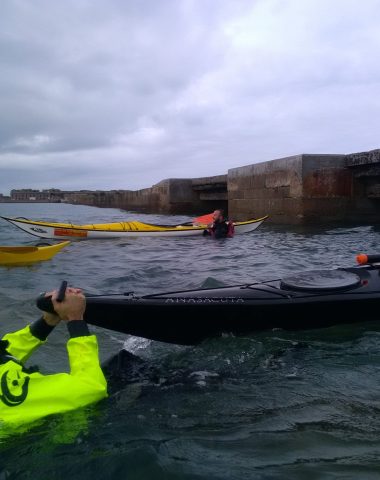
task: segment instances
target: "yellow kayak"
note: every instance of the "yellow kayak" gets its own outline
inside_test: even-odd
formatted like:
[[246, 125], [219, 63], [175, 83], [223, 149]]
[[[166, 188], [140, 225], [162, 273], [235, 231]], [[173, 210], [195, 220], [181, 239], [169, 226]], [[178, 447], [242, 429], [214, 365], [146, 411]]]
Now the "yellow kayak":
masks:
[[66, 246], [71, 243], [68, 240], [54, 245], [46, 246], [0, 246], [0, 265], [20, 265], [31, 264], [37, 262], [49, 260], [56, 254], [58, 253]]

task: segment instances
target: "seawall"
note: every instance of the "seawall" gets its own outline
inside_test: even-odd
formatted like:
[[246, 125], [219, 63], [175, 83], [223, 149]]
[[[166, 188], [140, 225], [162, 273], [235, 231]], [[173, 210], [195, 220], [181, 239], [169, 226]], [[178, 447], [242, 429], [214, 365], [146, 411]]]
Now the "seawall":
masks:
[[185, 214], [200, 214], [219, 208], [227, 209], [231, 219], [238, 220], [260, 217], [269, 214], [271, 223], [292, 224], [338, 222], [378, 223], [380, 219], [380, 149], [346, 155], [312, 154], [302, 154], [230, 169], [226, 175], [188, 179], [167, 179], [149, 188], [136, 191], [122, 190], [85, 193], [74, 193], [66, 198], [69, 202], [105, 207], [112, 207], [135, 211], [145, 211], [154, 213]]
[[[166, 179], [151, 187], [135, 191], [126, 190], [99, 191], [88, 193], [74, 193], [68, 196], [66, 194], [66, 199], [72, 203], [91, 205], [101, 207], [110, 207], [123, 209], [133, 211], [174, 214], [195, 214], [217, 208], [227, 208], [227, 175], [219, 175], [221, 176], [190, 179]], [[212, 193], [208, 192], [207, 188], [212, 188]]]

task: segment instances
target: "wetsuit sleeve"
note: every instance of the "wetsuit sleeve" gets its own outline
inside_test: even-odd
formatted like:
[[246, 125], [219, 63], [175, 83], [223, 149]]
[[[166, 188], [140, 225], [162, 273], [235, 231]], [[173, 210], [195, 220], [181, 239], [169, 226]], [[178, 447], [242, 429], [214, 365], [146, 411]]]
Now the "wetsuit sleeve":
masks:
[[9, 342], [7, 349], [8, 353], [22, 362], [26, 361], [37, 347], [45, 343], [47, 337], [54, 327], [48, 325], [41, 316], [41, 318], [21, 330], [11, 333], [5, 335], [2, 339]]
[[85, 391], [92, 397], [92, 401], [99, 400], [107, 396], [107, 383], [100, 365], [97, 340], [95, 335], [91, 335], [88, 329], [87, 324], [83, 321], [72, 321], [68, 323], [68, 329], [71, 337], [67, 344], [70, 367], [70, 376], [81, 384], [82, 396]]

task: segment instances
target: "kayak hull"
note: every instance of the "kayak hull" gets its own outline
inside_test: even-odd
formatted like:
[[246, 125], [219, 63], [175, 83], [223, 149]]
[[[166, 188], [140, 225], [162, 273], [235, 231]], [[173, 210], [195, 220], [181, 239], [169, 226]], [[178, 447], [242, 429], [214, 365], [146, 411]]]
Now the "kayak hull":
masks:
[[70, 244], [69, 240], [54, 245], [37, 247], [39, 246], [0, 246], [0, 265], [5, 265], [7, 266], [32, 264], [38, 262], [50, 260], [55, 255], [61, 251], [64, 247]]
[[[206, 226], [177, 225], [173, 226], [155, 225], [142, 223], [137, 221], [127, 222], [121, 222], [106, 224], [80, 225], [42, 222], [8, 217], [0, 217], [13, 225], [32, 235], [42, 238], [64, 240], [62, 239], [75, 240], [96, 239], [119, 238], [169, 237], [177, 237], [202, 236]], [[259, 219], [254, 219], [243, 222], [235, 222], [235, 233], [239, 234], [252, 232], [260, 226], [268, 217], [267, 216]]]
[[213, 289], [203, 289], [174, 292], [136, 297], [130, 294], [107, 296], [88, 296], [85, 318], [88, 323], [104, 328], [153, 340], [184, 345], [196, 344], [208, 338], [225, 334], [243, 335], [271, 329], [299, 330], [321, 328], [342, 324], [368, 321], [372, 311], [375, 319], [380, 303], [380, 282], [378, 269], [363, 267], [331, 271], [351, 275], [356, 279], [351, 285], [329, 289], [318, 286], [318, 290], [294, 290], [284, 287], [283, 281], [277, 280], [253, 284], [239, 285]]
[[[183, 306], [133, 305], [120, 307], [94, 303], [85, 318], [89, 324], [123, 333], [163, 342], [184, 345], [195, 345], [209, 338], [230, 334], [237, 336], [247, 335], [268, 330], [278, 329], [289, 330], [303, 330], [325, 328], [340, 324], [357, 323], [363, 321], [363, 299], [351, 300], [340, 306], [333, 299], [312, 306], [308, 304], [240, 305], [205, 305], [201, 308], [189, 305]], [[365, 308], [371, 309], [378, 308], [380, 299], [380, 297], [367, 299]], [[96, 309], [96, 315], [92, 308]]]

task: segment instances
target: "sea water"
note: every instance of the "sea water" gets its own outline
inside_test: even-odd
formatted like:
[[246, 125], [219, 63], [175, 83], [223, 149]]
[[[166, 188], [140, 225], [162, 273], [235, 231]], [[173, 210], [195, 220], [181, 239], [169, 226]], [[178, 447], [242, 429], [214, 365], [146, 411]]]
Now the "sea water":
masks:
[[[237, 479], [380, 479], [380, 323], [367, 321], [368, 313], [364, 308], [360, 324], [299, 332], [271, 331], [238, 338], [228, 335], [191, 347], [168, 345], [93, 328], [98, 337], [102, 362], [124, 348], [146, 362], [138, 378], [125, 378], [111, 385], [111, 396], [97, 405], [68, 414], [50, 417], [26, 432], [0, 440], [0, 479]], [[355, 254], [361, 252], [380, 253], [380, 229], [374, 226], [275, 227], [265, 223], [256, 232], [218, 241], [207, 238], [172, 238], [118, 239], [74, 242], [51, 260], [30, 267], [0, 268], [0, 334], [20, 328], [40, 315], [33, 300], [40, 292], [56, 288], [63, 279], [91, 294], [133, 291], [140, 294], [212, 285], [241, 283], [280, 277], [297, 271], [353, 265]], [[187, 221], [190, 217], [137, 214], [118, 210], [60, 204], [0, 204], [0, 215], [76, 223], [99, 223], [137, 219], [147, 222], [169, 224]], [[65, 345], [68, 335], [61, 324], [31, 359], [47, 374], [69, 370]], [[34, 245], [39, 240], [0, 220], [0, 245]]]

